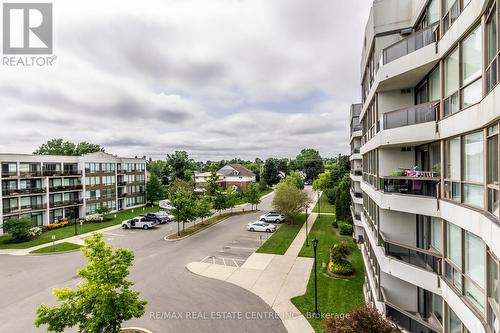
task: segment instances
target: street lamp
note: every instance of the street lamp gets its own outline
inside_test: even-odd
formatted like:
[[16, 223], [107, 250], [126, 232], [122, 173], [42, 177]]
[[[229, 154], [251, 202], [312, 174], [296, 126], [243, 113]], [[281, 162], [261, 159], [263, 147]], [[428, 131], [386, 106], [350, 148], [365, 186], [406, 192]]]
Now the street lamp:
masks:
[[307, 210], [307, 206], [306, 205], [305, 212], [305, 222], [306, 226], [305, 230], [306, 236], [306, 244], [307, 248], [309, 246], [308, 239], [308, 224], [307, 220], [308, 220]]
[[312, 240], [314, 252], [314, 282], [315, 302], [315, 308], [313, 314], [314, 318], [318, 319], [319, 318], [318, 305], [317, 298], [318, 300], [317, 293], [317, 253], [318, 239], [315, 237], [313, 241]]
[[318, 217], [321, 217], [320, 201], [320, 192], [318, 189], [317, 193], [318, 199]]

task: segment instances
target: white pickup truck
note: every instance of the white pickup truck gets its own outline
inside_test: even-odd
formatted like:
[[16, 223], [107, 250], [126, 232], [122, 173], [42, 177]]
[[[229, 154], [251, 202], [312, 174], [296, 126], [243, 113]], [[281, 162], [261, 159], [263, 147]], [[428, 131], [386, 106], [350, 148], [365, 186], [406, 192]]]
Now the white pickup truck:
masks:
[[145, 230], [155, 227], [157, 223], [153, 221], [145, 219], [144, 217], [136, 217], [129, 220], [122, 222], [122, 227], [123, 229], [136, 228], [141, 228]]

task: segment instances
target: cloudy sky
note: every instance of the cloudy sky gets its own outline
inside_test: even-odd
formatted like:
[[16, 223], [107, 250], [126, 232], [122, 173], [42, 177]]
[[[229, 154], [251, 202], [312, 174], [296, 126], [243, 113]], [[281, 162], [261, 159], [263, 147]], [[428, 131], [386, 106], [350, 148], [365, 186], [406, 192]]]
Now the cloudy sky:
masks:
[[359, 66], [364, 27], [372, 0], [143, 0], [139, 1], [85, 0], [54, 0], [54, 52], [58, 58], [53, 68], [28, 68], [0, 66], [0, 152], [30, 153], [40, 144], [51, 138], [60, 137], [74, 142], [87, 141], [103, 145], [108, 152], [124, 155], [143, 155], [160, 158], [175, 150], [185, 150], [196, 160], [232, 158], [294, 157], [303, 147], [317, 148], [324, 157], [348, 152], [348, 106], [359, 99]]

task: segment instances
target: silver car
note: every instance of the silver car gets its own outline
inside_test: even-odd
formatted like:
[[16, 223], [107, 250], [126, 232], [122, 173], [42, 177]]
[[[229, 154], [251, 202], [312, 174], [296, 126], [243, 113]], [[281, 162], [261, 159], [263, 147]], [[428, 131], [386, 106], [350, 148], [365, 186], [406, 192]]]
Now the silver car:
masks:
[[247, 230], [250, 231], [255, 232], [253, 231], [262, 232], [267, 232], [271, 233], [275, 231], [276, 230], [276, 226], [272, 224], [266, 223], [267, 222], [255, 221], [257, 222], [252, 222], [247, 224]]

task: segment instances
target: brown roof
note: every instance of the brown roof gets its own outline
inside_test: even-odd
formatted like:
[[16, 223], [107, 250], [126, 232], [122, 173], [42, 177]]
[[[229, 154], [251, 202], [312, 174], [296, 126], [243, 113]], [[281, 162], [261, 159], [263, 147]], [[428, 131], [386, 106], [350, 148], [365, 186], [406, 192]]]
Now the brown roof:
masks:
[[[239, 176], [250, 177], [256, 176], [255, 173], [248, 169], [242, 165], [238, 163], [233, 163], [235, 164], [229, 164], [225, 166], [229, 166], [239, 172]], [[217, 172], [221, 172], [220, 170]]]

